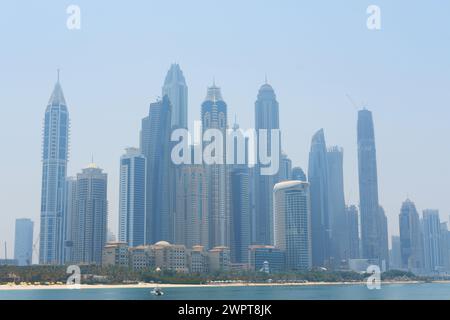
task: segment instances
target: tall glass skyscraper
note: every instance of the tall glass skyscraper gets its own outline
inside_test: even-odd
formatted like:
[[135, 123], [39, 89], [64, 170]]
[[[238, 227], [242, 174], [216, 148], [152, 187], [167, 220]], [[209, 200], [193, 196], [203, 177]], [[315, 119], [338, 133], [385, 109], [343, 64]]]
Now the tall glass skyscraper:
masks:
[[33, 231], [34, 223], [29, 219], [16, 219], [15, 230], [14, 258], [17, 262], [19, 266], [28, 266], [32, 264], [33, 240]]
[[231, 254], [231, 261], [235, 263], [248, 263], [248, 252], [251, 241], [251, 230], [250, 226], [251, 222], [250, 209], [250, 179], [249, 168], [244, 165], [242, 166], [233, 166], [230, 173], [231, 195]]
[[359, 229], [358, 208], [354, 205], [349, 205], [351, 206], [346, 206], [346, 228], [348, 243], [348, 248], [347, 257], [350, 259], [356, 259], [360, 257], [360, 252]]
[[188, 126], [187, 105], [188, 107], [188, 89], [183, 73], [178, 64], [172, 64], [166, 76], [164, 84], [162, 90], [162, 96], [168, 96], [172, 106], [171, 123], [171, 128], [187, 128]]
[[190, 165], [182, 165], [176, 177], [176, 203], [174, 233], [174, 244], [183, 244], [189, 248], [199, 245], [210, 250], [209, 241], [209, 208], [207, 172], [205, 166], [198, 164], [192, 164]]
[[438, 210], [431, 209], [423, 210], [423, 227], [424, 247], [425, 267], [428, 272], [432, 273], [437, 272], [441, 270], [443, 266], [442, 252], [441, 235], [441, 224]]
[[[210, 244], [211, 247], [222, 246], [230, 246], [230, 219], [229, 196], [229, 184], [227, 180], [227, 169], [225, 164], [207, 164], [205, 165], [208, 182], [208, 204], [210, 212], [209, 222]], [[213, 84], [207, 91], [207, 95], [201, 107], [201, 116], [203, 133], [209, 129], [217, 129], [223, 134], [223, 162], [226, 158], [226, 131], [228, 127], [227, 120], [227, 105], [222, 97], [220, 88]], [[207, 147], [204, 144], [203, 148]]]
[[145, 224], [146, 188], [146, 158], [141, 154], [139, 149], [135, 148], [127, 148], [125, 153], [120, 160], [120, 180], [119, 203], [119, 241], [127, 243], [130, 247], [134, 247], [145, 244]]
[[[262, 175], [260, 160], [255, 167], [255, 194], [257, 201], [255, 201], [255, 226], [253, 243], [256, 244], [266, 245], [273, 244], [273, 211], [272, 203], [273, 199], [272, 194], [274, 185], [278, 182], [278, 174], [270, 175]], [[267, 82], [260, 87], [255, 105], [255, 129], [260, 136], [260, 130], [264, 129], [268, 131], [267, 142], [268, 145], [266, 150], [271, 150], [272, 140], [271, 142], [270, 130], [275, 129], [280, 129], [279, 118], [279, 105], [274, 90]], [[280, 152], [279, 156], [281, 159], [281, 137], [279, 142]], [[260, 153], [258, 144], [258, 158]]]
[[107, 238], [107, 214], [108, 210], [107, 195], [107, 174], [101, 169], [92, 163], [87, 168], [83, 169], [81, 173], [77, 174], [77, 211], [74, 220], [73, 228], [77, 230], [72, 251], [74, 263], [95, 264], [100, 265], [102, 261], [102, 254]]
[[327, 154], [328, 176], [328, 184], [329, 212], [331, 235], [331, 251], [332, 263], [334, 267], [339, 267], [342, 260], [348, 259], [348, 249], [346, 221], [344, 188], [343, 167], [343, 149], [334, 145], [328, 149]]
[[305, 270], [310, 269], [312, 265], [311, 248], [311, 223], [310, 218], [311, 214], [309, 202], [309, 183], [300, 181], [285, 181], [276, 184], [273, 189], [274, 213], [274, 241], [275, 247], [285, 251], [286, 257], [286, 266], [288, 270]]
[[306, 175], [301, 167], [295, 167], [291, 169], [293, 170], [292, 171], [291, 176], [292, 176], [292, 180], [307, 181]]
[[73, 241], [78, 233], [78, 230], [74, 227], [76, 223], [77, 212], [78, 208], [77, 196], [77, 181], [76, 177], [69, 177], [66, 179], [65, 202], [65, 232], [64, 230], [65, 237], [64, 258], [64, 262], [68, 262], [72, 261], [73, 255]]
[[330, 235], [331, 231], [330, 227], [329, 210], [329, 194], [328, 175], [327, 152], [323, 128], [316, 132], [312, 138], [311, 147], [309, 157], [308, 180], [310, 184], [311, 208], [312, 247], [312, 259], [313, 265], [318, 267], [330, 265]]
[[146, 181], [146, 240], [147, 244], [151, 244], [161, 241], [173, 242], [173, 219], [170, 208], [170, 151], [171, 144], [170, 140], [171, 128], [171, 113], [172, 107], [167, 95], [159, 101], [150, 104], [149, 115], [142, 120], [141, 142], [141, 146], [140, 150], [147, 160]]
[[382, 213], [379, 206], [378, 193], [377, 168], [374, 129], [372, 114], [369, 110], [363, 109], [358, 112], [357, 134], [358, 152], [359, 193], [360, 201], [361, 229], [362, 257], [366, 259], [377, 260], [380, 266], [387, 262], [387, 257], [384, 256], [384, 248], [383, 234], [387, 234], [387, 230], [383, 230], [385, 223], [382, 221], [386, 218], [381, 215]]
[[415, 272], [419, 272], [423, 271], [424, 265], [423, 256], [423, 237], [421, 232], [420, 219], [419, 215], [414, 204], [411, 200], [407, 199], [402, 205], [399, 217], [400, 241], [401, 265], [402, 268]]
[[69, 115], [66, 103], [60, 83], [59, 76], [47, 106], [45, 114], [43, 138], [43, 163], [42, 180], [40, 226], [40, 239], [39, 264], [59, 264], [63, 263], [64, 232], [64, 208], [65, 186], [67, 171], [69, 136]]

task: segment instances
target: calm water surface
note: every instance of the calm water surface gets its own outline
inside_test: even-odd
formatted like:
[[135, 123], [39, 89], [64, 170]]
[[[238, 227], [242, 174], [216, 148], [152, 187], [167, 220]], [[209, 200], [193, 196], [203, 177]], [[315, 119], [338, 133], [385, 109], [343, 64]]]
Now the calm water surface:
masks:
[[450, 284], [432, 283], [425, 283], [421, 284], [383, 284], [380, 290], [369, 290], [365, 285], [330, 285], [308, 286], [269, 286], [247, 287], [220, 287], [176, 288], [164, 288], [164, 295], [160, 297], [153, 296], [148, 288], [93, 289], [67, 290], [62, 289], [34, 290], [0, 290], [0, 300], [11, 299], [46, 299], [69, 300], [73, 299], [84, 300], [184, 300], [212, 300], [216, 299], [231, 300], [268, 300], [272, 299], [287, 300], [294, 300], [298, 299], [305, 300], [352, 299], [375, 300], [386, 299], [404, 300], [413, 299], [450, 299]]

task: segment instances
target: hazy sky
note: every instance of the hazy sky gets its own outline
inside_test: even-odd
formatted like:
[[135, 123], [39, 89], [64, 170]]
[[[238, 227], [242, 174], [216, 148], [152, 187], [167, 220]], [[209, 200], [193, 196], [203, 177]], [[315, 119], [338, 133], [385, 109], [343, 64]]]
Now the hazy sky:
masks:
[[[189, 122], [199, 118], [200, 105], [214, 76], [228, 105], [230, 122], [236, 113], [242, 128], [252, 127], [254, 122], [254, 100], [266, 74], [278, 97], [284, 149], [295, 165], [306, 169], [311, 137], [316, 130], [324, 127], [327, 145], [341, 145], [344, 149], [345, 192], [348, 203], [358, 203], [356, 143], [356, 111], [345, 95], [350, 94], [359, 106], [363, 101], [374, 114], [378, 161], [380, 202], [388, 214], [390, 235], [398, 233], [398, 215], [401, 204], [408, 195], [420, 211], [425, 208], [437, 208], [446, 222], [450, 213], [450, 153], [448, 139], [450, 135], [450, 22], [448, 18], [450, 3], [442, 1], [341, 0], [317, 1], [212, 0], [146, 1], [15, 1], [2, 1], [0, 9], [0, 168], [0, 257], [4, 256], [3, 241], [8, 241], [9, 253], [13, 250], [14, 219], [27, 216], [35, 221], [35, 239], [38, 239], [41, 183], [41, 135], [44, 112], [56, 79], [56, 69], [61, 67], [61, 81], [71, 117], [71, 148], [68, 174], [74, 175], [90, 162], [92, 153], [96, 163], [109, 174], [109, 227], [116, 233], [118, 212], [119, 158], [126, 146], [137, 146], [141, 119], [147, 114], [149, 105], [160, 93], [165, 75], [171, 63], [179, 62], [189, 85]], [[371, 3], [381, 7], [381, 31], [371, 31], [366, 28], [367, 8]], [[81, 7], [81, 30], [68, 30], [66, 9], [71, 3]]]

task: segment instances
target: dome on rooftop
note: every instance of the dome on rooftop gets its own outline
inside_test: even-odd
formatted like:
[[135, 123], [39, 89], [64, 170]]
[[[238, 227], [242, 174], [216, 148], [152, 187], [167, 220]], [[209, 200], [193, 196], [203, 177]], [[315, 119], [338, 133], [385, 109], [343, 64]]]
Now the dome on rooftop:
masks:
[[154, 244], [157, 246], [170, 246], [171, 244], [169, 242], [165, 241], [160, 241]]

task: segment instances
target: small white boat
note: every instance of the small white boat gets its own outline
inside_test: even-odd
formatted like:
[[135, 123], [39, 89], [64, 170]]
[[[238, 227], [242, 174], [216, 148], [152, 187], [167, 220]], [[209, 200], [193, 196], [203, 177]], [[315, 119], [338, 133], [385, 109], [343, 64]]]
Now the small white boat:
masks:
[[151, 295], [152, 294], [156, 296], [160, 296], [164, 295], [164, 292], [160, 289], [162, 288], [156, 287], [151, 291]]

